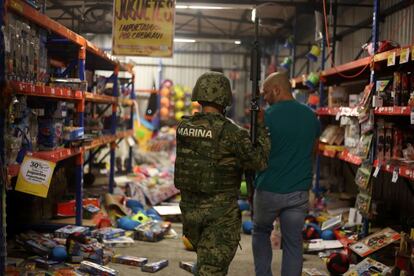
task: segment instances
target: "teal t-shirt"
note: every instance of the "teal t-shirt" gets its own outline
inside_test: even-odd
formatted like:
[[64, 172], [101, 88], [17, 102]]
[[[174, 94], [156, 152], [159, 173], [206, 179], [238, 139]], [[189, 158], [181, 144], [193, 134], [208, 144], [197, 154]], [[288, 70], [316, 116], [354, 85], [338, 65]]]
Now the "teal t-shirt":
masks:
[[294, 100], [289, 100], [272, 104], [265, 112], [265, 124], [269, 128], [271, 139], [271, 150], [267, 169], [258, 173], [255, 184], [257, 189], [277, 193], [289, 193], [297, 191], [305, 191], [310, 188], [312, 181], [312, 162], [313, 148], [316, 140], [320, 134], [320, 123], [315, 114], [310, 108]]

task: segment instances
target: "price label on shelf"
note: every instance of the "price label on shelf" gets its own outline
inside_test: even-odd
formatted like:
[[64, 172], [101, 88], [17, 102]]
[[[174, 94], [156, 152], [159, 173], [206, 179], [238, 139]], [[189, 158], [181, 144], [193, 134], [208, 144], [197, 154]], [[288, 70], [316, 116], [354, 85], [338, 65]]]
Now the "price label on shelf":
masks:
[[393, 52], [392, 53], [388, 55], [387, 62], [387, 66], [392, 66], [396, 64], [396, 53], [395, 51]]
[[396, 183], [398, 179], [399, 174], [399, 170], [397, 166], [393, 171], [392, 180], [391, 179], [392, 183]]
[[49, 187], [56, 163], [31, 157], [26, 155], [20, 168], [20, 169], [15, 190], [21, 192], [30, 194], [41, 197], [46, 198], [48, 193]]
[[412, 46], [411, 49], [411, 60], [414, 61], [414, 46]]
[[341, 117], [341, 112], [338, 111], [335, 118], [336, 118], [336, 121], [339, 121]]
[[373, 175], [374, 178], [377, 178], [378, 175], [380, 170], [381, 166], [379, 163], [377, 167], [376, 167], [374, 172]]
[[401, 49], [400, 55], [400, 59], [399, 63], [402, 64], [407, 63], [409, 61], [410, 49], [408, 48], [403, 48], [405, 49]]

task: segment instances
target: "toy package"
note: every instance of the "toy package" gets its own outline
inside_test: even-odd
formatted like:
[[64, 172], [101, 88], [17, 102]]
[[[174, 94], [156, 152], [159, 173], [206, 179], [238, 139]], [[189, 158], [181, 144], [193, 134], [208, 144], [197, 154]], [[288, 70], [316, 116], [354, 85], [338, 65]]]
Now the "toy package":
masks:
[[358, 169], [355, 178], [355, 182], [359, 188], [363, 190], [367, 190], [371, 175], [372, 168], [372, 164], [369, 162], [363, 162], [361, 166]]
[[80, 270], [84, 272], [89, 273], [92, 275], [101, 275], [114, 276], [118, 275], [118, 272], [115, 270], [111, 268], [104, 266], [99, 265], [88, 261], [83, 261], [80, 266]]
[[400, 239], [400, 234], [390, 228], [386, 228], [369, 236], [355, 243], [350, 246], [351, 250], [358, 254], [360, 257], [365, 257], [382, 248]]
[[141, 267], [143, 272], [148, 272], [153, 273], [158, 271], [168, 266], [169, 263], [168, 260], [163, 260], [156, 262], [148, 263]]
[[121, 237], [110, 239], [108, 240], [104, 239], [103, 242], [105, 246], [113, 248], [129, 247], [134, 245], [134, 239], [125, 236], [121, 236]]
[[180, 261], [179, 263], [179, 267], [183, 269], [188, 272], [193, 273], [194, 265], [194, 263], [192, 262], [186, 262]]
[[370, 211], [371, 201], [371, 196], [363, 192], [361, 192], [357, 195], [356, 204], [356, 208], [361, 214], [368, 215]]
[[59, 238], [66, 238], [70, 235], [74, 233], [88, 234], [89, 230], [89, 228], [81, 226], [78, 226], [68, 225], [66, 226], [61, 228], [55, 231], [55, 236]]
[[107, 227], [99, 229], [93, 231], [92, 234], [93, 237], [103, 240], [108, 240], [118, 238], [124, 236], [125, 236], [125, 230], [118, 228]]
[[352, 267], [343, 275], [346, 276], [361, 276], [377, 274], [378, 275], [391, 275], [391, 268], [383, 264], [368, 257], [353, 267]]
[[29, 232], [20, 234], [16, 239], [17, 243], [24, 247], [27, 251], [43, 257], [47, 257], [50, 253], [54, 247], [55, 247], [59, 244], [58, 243], [45, 235], [42, 235], [32, 231]]
[[367, 135], [362, 135], [356, 149], [356, 154], [363, 159], [365, 159], [369, 156], [368, 155], [370, 149], [371, 143], [373, 136], [374, 135], [371, 134]]
[[147, 264], [148, 260], [147, 258], [131, 256], [116, 255], [112, 257], [112, 262], [131, 266], [141, 267]]
[[135, 228], [135, 240], [137, 240], [155, 242], [162, 240], [167, 232], [169, 231], [171, 227], [171, 223], [169, 222], [157, 221], [149, 221], [149, 222], [142, 224]]

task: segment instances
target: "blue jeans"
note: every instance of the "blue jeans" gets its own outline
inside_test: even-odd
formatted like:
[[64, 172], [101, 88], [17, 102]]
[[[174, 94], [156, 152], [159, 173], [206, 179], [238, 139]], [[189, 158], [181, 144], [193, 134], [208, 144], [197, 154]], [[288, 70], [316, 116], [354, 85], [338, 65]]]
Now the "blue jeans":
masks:
[[272, 271], [271, 267], [272, 259], [272, 250], [270, 236], [273, 229], [273, 223], [278, 216], [280, 219], [283, 255], [282, 258], [282, 276], [300, 276], [302, 272], [303, 258], [302, 231], [306, 214], [308, 210], [308, 191], [301, 191], [285, 194], [280, 194], [264, 191], [256, 190], [254, 197], [254, 213], [253, 222], [254, 224], [252, 242], [256, 276], [272, 276]]

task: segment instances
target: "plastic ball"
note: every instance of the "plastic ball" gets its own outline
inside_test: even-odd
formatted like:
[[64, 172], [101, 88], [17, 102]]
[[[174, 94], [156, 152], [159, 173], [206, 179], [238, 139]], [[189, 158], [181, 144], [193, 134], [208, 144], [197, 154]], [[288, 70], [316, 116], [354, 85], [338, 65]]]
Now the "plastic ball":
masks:
[[64, 261], [66, 260], [68, 256], [67, 251], [65, 247], [66, 246], [57, 245], [59, 246], [54, 247], [51, 253], [51, 256], [52, 260], [59, 261]]
[[246, 181], [242, 181], [241, 183], [240, 190], [240, 194], [243, 196], [247, 196], [248, 194], [247, 185]]
[[327, 229], [327, 230], [322, 231], [321, 238], [324, 240], [334, 240], [336, 239], [334, 233], [331, 229]]
[[134, 230], [135, 228], [141, 224], [139, 221], [132, 220], [132, 219], [126, 216], [127, 217], [123, 217], [119, 219], [118, 218], [117, 224], [118, 222], [118, 227], [125, 230], [130, 231]]
[[160, 113], [161, 117], [168, 117], [169, 113], [169, 109], [167, 107], [163, 107], [160, 109]]
[[169, 99], [165, 97], [163, 97], [160, 99], [160, 103], [162, 107], [168, 107], [170, 103]]
[[244, 200], [238, 200], [238, 203], [240, 211], [246, 211], [250, 210], [250, 203], [249, 205], [248, 201]]
[[183, 234], [182, 239], [183, 243], [186, 250], [193, 251], [194, 251], [193, 245], [191, 243], [188, 239], [189, 238], [186, 238]]
[[317, 224], [311, 223], [309, 223], [304, 225], [304, 228], [302, 232], [303, 236], [304, 239], [307, 240], [316, 239], [320, 238], [321, 234], [321, 230], [319, 226]]
[[175, 98], [176, 100], [180, 100], [184, 98], [185, 94], [183, 90], [179, 88], [178, 88], [176, 89], [175, 90]]
[[136, 133], [137, 137], [140, 139], [144, 138], [145, 136], [145, 131], [141, 129], [138, 129]]
[[350, 264], [349, 260], [345, 254], [341, 253], [332, 253], [328, 258], [327, 264], [327, 268], [330, 273], [334, 275], [341, 275], [348, 271]]
[[251, 234], [253, 229], [253, 225], [252, 221], [245, 221], [242, 223], [242, 227], [243, 231], [245, 234], [249, 234], [249, 235]]
[[137, 221], [141, 223], [145, 223], [151, 220], [152, 219], [148, 217], [144, 212], [140, 211], [138, 212], [130, 218], [133, 219], [131, 220]]
[[177, 121], [182, 119], [181, 118], [183, 115], [184, 117], [184, 112], [180, 111], [175, 113], [175, 118]]
[[183, 101], [181, 100], [177, 100], [175, 104], [175, 109], [179, 110], [183, 109], [185, 105]]
[[160, 92], [161, 96], [166, 97], [168, 97], [170, 93], [170, 91], [167, 87], [163, 87], [165, 88], [162, 88]]

